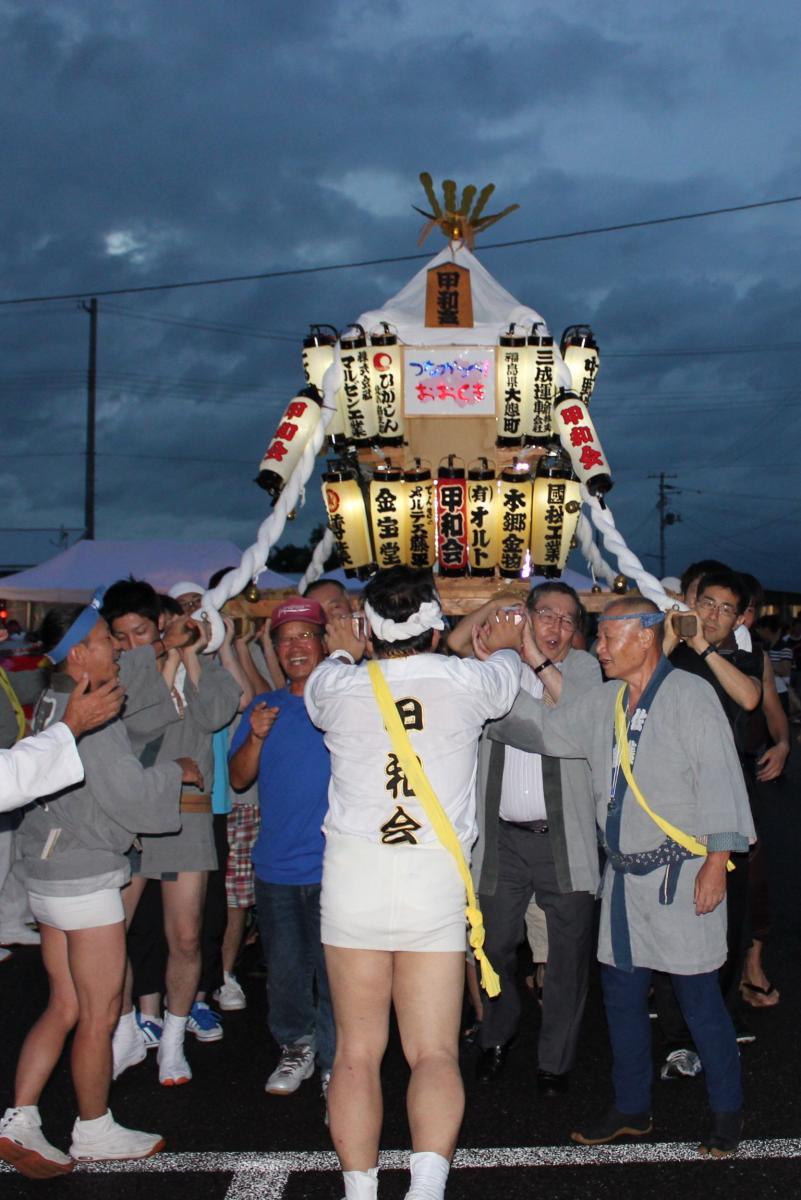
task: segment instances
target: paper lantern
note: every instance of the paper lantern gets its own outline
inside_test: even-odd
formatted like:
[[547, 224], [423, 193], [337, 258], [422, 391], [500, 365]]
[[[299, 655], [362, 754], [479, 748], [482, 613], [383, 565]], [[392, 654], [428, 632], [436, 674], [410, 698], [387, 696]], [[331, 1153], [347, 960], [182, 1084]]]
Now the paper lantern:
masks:
[[540, 459], [533, 486], [531, 553], [534, 573], [553, 578], [561, 575], [570, 551], [581, 510], [580, 485], [562, 451], [553, 450]]
[[[326, 371], [334, 361], [336, 342], [339, 334], [333, 326], [312, 324], [310, 328], [310, 333], [303, 339], [302, 365], [307, 383], [317, 388], [321, 395], [324, 395], [323, 378]], [[344, 398], [341, 387], [335, 394], [336, 410], [327, 428], [327, 432], [331, 445], [342, 445], [345, 441], [345, 423], [343, 411]]]
[[613, 483], [608, 464], [601, 444], [585, 403], [572, 391], [561, 390], [554, 406], [554, 429], [570, 459], [573, 470], [591, 494], [600, 498], [613, 487]]
[[274, 504], [300, 459], [307, 444], [320, 422], [322, 397], [315, 387], [311, 386], [302, 390], [290, 401], [262, 460], [256, 481], [260, 487], [269, 493]]
[[497, 432], [496, 445], [501, 446], [521, 446], [523, 437], [523, 398], [528, 389], [527, 376], [528, 365], [527, 340], [525, 335], [515, 333], [513, 324], [507, 333], [499, 335], [496, 357], [496, 426]]
[[369, 351], [365, 332], [361, 326], [352, 326], [358, 332], [342, 335], [340, 339], [340, 356], [343, 374], [343, 385], [345, 428], [346, 439], [358, 447], [367, 447], [376, 441], [378, 433], [378, 414], [373, 394]]
[[380, 570], [403, 564], [408, 541], [408, 498], [402, 470], [388, 462], [378, 466], [369, 487], [370, 513], [375, 559]]
[[560, 348], [563, 359], [570, 373], [572, 381], [572, 389], [588, 406], [593, 391], [600, 363], [599, 351], [591, 329], [586, 325], [574, 325], [566, 328], [562, 335]]
[[434, 486], [430, 468], [422, 463], [420, 459], [415, 459], [414, 466], [403, 472], [407, 498], [408, 523], [407, 521], [408, 542], [404, 552], [404, 561], [414, 568], [432, 568], [436, 558], [436, 548]]
[[467, 499], [468, 523], [468, 559], [471, 576], [492, 576], [500, 558], [500, 539], [499, 518], [500, 506], [497, 482], [493, 465], [483, 458], [468, 468]]
[[555, 364], [553, 338], [547, 334], [538, 332], [536, 323], [527, 341], [527, 391], [525, 399], [525, 418], [524, 439], [527, 445], [546, 446], [553, 437], [552, 410], [555, 381]]
[[397, 335], [391, 332], [388, 325], [382, 322], [384, 333], [370, 335], [370, 363], [372, 391], [378, 414], [378, 444], [384, 446], [400, 446], [404, 443], [403, 390], [403, 363], [402, 350], [398, 343]]
[[464, 467], [456, 465], [456, 456], [449, 454], [447, 464], [439, 466], [436, 488], [437, 506], [437, 549], [440, 574], [446, 576], [461, 576], [466, 574], [468, 560], [467, 547], [467, 491]]
[[322, 493], [328, 516], [328, 522], [335, 539], [346, 575], [351, 577], [366, 578], [375, 573], [376, 569], [363, 493], [354, 473], [342, 467], [329, 464], [329, 470], [322, 475]]
[[531, 532], [532, 485], [530, 465], [516, 462], [502, 471], [499, 479], [500, 539], [499, 567], [501, 576], [508, 578], [520, 577], [529, 545]]

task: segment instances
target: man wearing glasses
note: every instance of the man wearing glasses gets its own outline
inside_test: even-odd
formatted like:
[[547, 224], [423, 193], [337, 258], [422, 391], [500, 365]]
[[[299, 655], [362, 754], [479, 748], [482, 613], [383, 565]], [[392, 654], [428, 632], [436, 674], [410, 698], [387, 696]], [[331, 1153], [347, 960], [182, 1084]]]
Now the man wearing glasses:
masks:
[[[489, 725], [497, 741], [482, 740], [479, 760], [478, 801], [479, 838], [473, 852], [473, 870], [485, 922], [487, 954], [501, 977], [501, 995], [483, 1002], [477, 1073], [480, 1082], [491, 1083], [501, 1071], [519, 1024], [521, 1005], [516, 979], [516, 951], [522, 935], [525, 912], [533, 895], [545, 914], [549, 946], [544, 984], [536, 1082], [540, 1094], [553, 1097], [565, 1091], [575, 1054], [586, 997], [591, 954], [594, 899], [598, 884], [598, 853], [589, 770], [585, 759], [555, 759], [503, 744], [506, 717]], [[598, 663], [587, 652], [571, 649], [572, 638], [581, 628], [583, 609], [574, 590], [560, 581], [536, 586], [527, 597], [526, 608], [533, 638], [524, 640], [521, 690], [554, 706], [574, 700], [602, 683]], [[480, 609], [472, 621], [487, 619]]]
[[320, 934], [320, 897], [324, 840], [321, 827], [327, 810], [330, 763], [322, 732], [311, 723], [303, 699], [306, 682], [326, 653], [323, 640], [326, 618], [319, 602], [298, 597], [282, 602], [272, 611], [271, 636], [286, 682], [285, 688], [258, 696], [246, 710], [232, 741], [229, 762], [231, 787], [240, 792], [257, 781], [262, 826], [253, 851], [256, 904], [267, 973], [270, 1032], [281, 1048], [280, 1060], [264, 1086], [269, 1095], [291, 1095], [314, 1073], [316, 1056], [325, 1093], [333, 1062], [334, 1032], [331, 1004]]

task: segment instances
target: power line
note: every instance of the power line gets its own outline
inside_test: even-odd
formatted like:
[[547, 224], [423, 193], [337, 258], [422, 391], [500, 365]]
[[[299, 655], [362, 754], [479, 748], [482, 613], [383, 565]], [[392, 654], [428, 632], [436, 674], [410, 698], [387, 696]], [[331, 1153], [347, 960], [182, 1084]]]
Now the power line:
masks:
[[112, 305], [104, 305], [103, 312], [130, 317], [137, 320], [174, 325], [188, 328], [214, 332], [228, 333], [272, 341], [286, 341], [296, 343], [300, 340], [297, 336], [283, 333], [260, 331], [253, 329], [220, 323], [212, 324], [199, 321], [189, 318], [137, 313], [133, 310], [116, 307]]
[[[111, 289], [86, 288], [76, 292], [0, 299], [0, 306], [83, 299], [88, 296], [101, 297], [157, 292], [295, 277], [429, 259], [431, 255], [425, 253], [385, 257], [374, 259], [231, 276]], [[790, 196], [750, 203], [586, 229], [485, 244], [480, 249], [487, 251], [637, 229], [754, 210], [800, 202], [801, 196]]]

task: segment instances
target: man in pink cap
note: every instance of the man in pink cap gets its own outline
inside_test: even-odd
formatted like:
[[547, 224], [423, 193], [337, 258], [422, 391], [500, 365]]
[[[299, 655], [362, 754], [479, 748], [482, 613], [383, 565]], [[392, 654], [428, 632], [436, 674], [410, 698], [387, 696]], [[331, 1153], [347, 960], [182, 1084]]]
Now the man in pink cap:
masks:
[[322, 734], [309, 719], [303, 697], [308, 677], [325, 656], [325, 613], [319, 602], [298, 597], [281, 602], [272, 612], [271, 637], [287, 683], [284, 688], [257, 696], [246, 710], [232, 742], [229, 760], [231, 787], [241, 791], [257, 781], [262, 826], [253, 851], [256, 903], [267, 971], [270, 1032], [282, 1050], [279, 1060], [264, 1088], [271, 1095], [290, 1096], [314, 1071], [316, 1058], [325, 1095], [334, 1055], [334, 1027], [320, 934], [320, 891], [324, 842], [321, 826], [328, 806], [329, 758]]

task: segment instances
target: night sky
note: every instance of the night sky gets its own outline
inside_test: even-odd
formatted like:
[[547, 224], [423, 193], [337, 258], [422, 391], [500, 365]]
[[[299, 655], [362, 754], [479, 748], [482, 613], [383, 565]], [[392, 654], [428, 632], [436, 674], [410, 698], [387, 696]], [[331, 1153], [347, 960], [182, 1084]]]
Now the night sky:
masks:
[[[4, 165], [1, 299], [104, 290], [298, 268], [415, 253], [425, 199], [417, 175], [498, 186], [492, 210], [518, 201], [520, 209], [476, 242], [481, 261], [514, 296], [542, 312], [557, 337], [567, 323], [590, 323], [603, 357], [592, 412], [617, 482], [609, 501], [619, 528], [649, 569], [657, 570], [657, 472], [676, 474], [671, 507], [682, 519], [667, 530], [667, 571], [675, 575], [692, 559], [713, 555], [758, 575], [767, 586], [801, 590], [801, 482], [797, 465], [801, 419], [796, 364], [801, 358], [801, 204], [483, 252], [481, 244], [582, 230], [801, 195], [801, 51], [797, 2], [697, 3], [614, 0], [611, 4], [463, 3], [225, 0], [0, 0]], [[402, 263], [314, 275], [100, 298], [97, 537], [252, 538], [270, 503], [252, 481], [284, 405], [301, 383], [300, 341], [311, 321], [342, 326], [395, 293], [422, 264]], [[0, 306], [3, 526], [82, 527], [88, 317], [77, 300]], [[0, 534], [0, 562], [32, 563], [54, 553], [52, 534]], [[324, 513], [316, 486], [284, 541], [302, 542]], [[437, 230], [424, 245], [432, 256], [445, 244]]]

